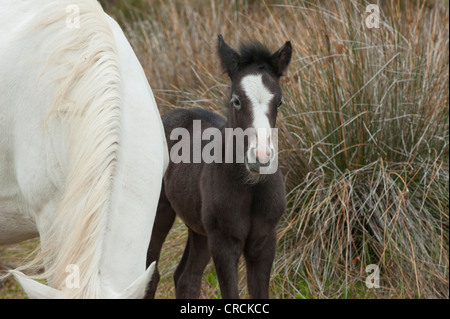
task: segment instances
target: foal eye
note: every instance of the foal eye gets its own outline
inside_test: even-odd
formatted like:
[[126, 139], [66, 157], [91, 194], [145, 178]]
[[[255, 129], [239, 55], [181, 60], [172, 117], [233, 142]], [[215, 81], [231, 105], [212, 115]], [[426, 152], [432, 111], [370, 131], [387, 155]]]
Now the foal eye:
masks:
[[231, 100], [230, 102], [235, 108], [239, 110], [241, 106], [241, 104], [239, 98], [235, 95], [233, 95]]
[[282, 105], [283, 103], [283, 99], [281, 99], [278, 104], [277, 107], [278, 110]]

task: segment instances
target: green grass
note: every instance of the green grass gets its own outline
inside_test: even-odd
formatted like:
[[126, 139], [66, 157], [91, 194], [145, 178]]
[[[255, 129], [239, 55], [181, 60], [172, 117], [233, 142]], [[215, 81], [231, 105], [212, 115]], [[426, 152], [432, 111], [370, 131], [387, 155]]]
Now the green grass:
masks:
[[[33, 240], [28, 240], [16, 245], [10, 245], [0, 246], [0, 276], [4, 274], [4, 270], [16, 268], [18, 266], [23, 264], [25, 260], [29, 257], [30, 252], [33, 252], [36, 248], [39, 242], [39, 239], [31, 239]], [[23, 290], [14, 279], [13, 277], [7, 277], [6, 279], [0, 280], [0, 299], [22, 299], [27, 298], [25, 293]]]

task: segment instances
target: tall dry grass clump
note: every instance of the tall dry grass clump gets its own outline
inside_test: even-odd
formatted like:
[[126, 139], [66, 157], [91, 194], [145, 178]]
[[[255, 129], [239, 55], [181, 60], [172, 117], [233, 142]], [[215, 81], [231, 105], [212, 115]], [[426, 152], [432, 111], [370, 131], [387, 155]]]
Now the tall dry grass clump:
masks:
[[[317, 5], [304, 6], [292, 15], [298, 25], [306, 26], [302, 39], [299, 60], [292, 80], [285, 85], [292, 102], [285, 107], [281, 124], [283, 129], [284, 161], [290, 205], [281, 238], [282, 256], [277, 260], [276, 269], [283, 279], [283, 287], [288, 286], [288, 297], [295, 291], [300, 296], [347, 297], [448, 297], [448, 28], [444, 26], [449, 10], [406, 2], [389, 2], [381, 7], [381, 22], [379, 30], [364, 28], [365, 5], [336, 1], [324, 7]], [[368, 264], [378, 265], [381, 277], [380, 290], [368, 290], [365, 285]]]
[[[216, 54], [216, 33], [222, 33], [229, 44], [237, 45], [241, 40], [256, 39], [275, 49], [287, 40], [291, 40], [294, 47], [294, 58], [287, 77], [283, 81], [285, 103], [279, 115], [281, 165], [285, 175], [288, 195], [288, 209], [279, 227], [279, 252], [275, 261], [271, 292], [273, 297], [286, 298], [388, 297], [407, 298], [448, 298], [449, 232], [449, 169], [448, 165], [449, 119], [449, 53], [448, 4], [436, 1], [380, 1], [380, 28], [368, 29], [365, 24], [367, 3], [362, 1], [169, 1], [158, 0], [150, 2], [136, 1], [131, 5], [117, 0], [111, 10], [124, 28], [146, 71], [161, 110], [177, 107], [204, 107], [223, 112], [228, 80], [222, 72]], [[371, 264], [378, 266], [380, 271], [380, 289], [368, 289], [364, 283], [367, 277], [366, 266]]]

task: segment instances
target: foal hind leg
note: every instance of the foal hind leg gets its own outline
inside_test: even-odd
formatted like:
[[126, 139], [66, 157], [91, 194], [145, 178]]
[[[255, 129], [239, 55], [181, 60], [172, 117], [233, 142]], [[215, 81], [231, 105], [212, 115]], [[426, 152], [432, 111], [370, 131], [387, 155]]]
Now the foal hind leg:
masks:
[[[154, 260], [158, 263], [163, 243], [173, 224], [176, 217], [176, 215], [165, 194], [164, 183], [163, 184], [157, 210], [153, 227], [151, 239], [147, 253], [147, 268]], [[146, 294], [144, 298], [149, 299], [153, 299], [155, 295], [160, 276], [157, 265], [151, 280], [148, 284]]]
[[189, 229], [188, 241], [181, 261], [175, 273], [174, 277], [176, 289], [176, 299], [198, 298], [200, 294], [202, 275], [207, 264], [210, 258], [210, 254], [208, 248], [207, 237], [200, 235]]
[[191, 244], [191, 239], [192, 241], [191, 235], [190, 237], [188, 232], [188, 237], [184, 251], [181, 259], [174, 273], [174, 283], [176, 291], [178, 288], [178, 280], [183, 272], [189, 256], [189, 251]]

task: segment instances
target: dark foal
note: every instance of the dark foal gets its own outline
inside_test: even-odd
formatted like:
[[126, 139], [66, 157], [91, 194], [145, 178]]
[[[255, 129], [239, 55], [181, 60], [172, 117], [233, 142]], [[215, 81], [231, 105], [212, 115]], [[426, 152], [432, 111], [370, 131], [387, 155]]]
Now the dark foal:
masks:
[[[185, 128], [190, 134], [190, 163], [174, 163], [172, 159], [165, 175], [147, 258], [147, 264], [158, 261], [162, 245], [177, 215], [184, 221], [189, 230], [186, 248], [174, 276], [177, 298], [199, 298], [202, 274], [211, 256], [215, 265], [223, 298], [239, 298], [237, 266], [242, 252], [246, 260], [249, 295], [253, 298], [268, 298], [270, 272], [276, 250], [276, 226], [286, 207], [284, 182], [281, 172], [276, 166], [272, 174], [261, 174], [261, 169], [272, 165], [276, 156], [272, 135], [257, 136], [262, 128], [269, 130], [275, 126], [277, 111], [283, 101], [279, 78], [286, 72], [292, 53], [290, 41], [273, 54], [258, 42], [243, 45], [239, 53], [227, 45], [219, 34], [219, 54], [222, 64], [232, 81], [227, 120], [210, 111], [198, 109], [177, 109], [168, 112], [162, 116], [169, 150], [176, 144], [169, 136], [175, 128]], [[222, 142], [222, 153], [217, 161], [206, 163], [202, 157], [201, 163], [192, 163], [195, 130], [194, 120], [201, 120], [201, 132], [208, 128], [218, 128]], [[227, 149], [225, 137], [227, 129], [254, 129], [244, 142], [244, 160], [229, 163], [224, 159]], [[156, 271], [148, 289], [147, 298], [154, 297], [160, 274]], [[234, 136], [230, 147], [235, 148], [238, 142]], [[209, 141], [202, 140], [202, 148]]]

